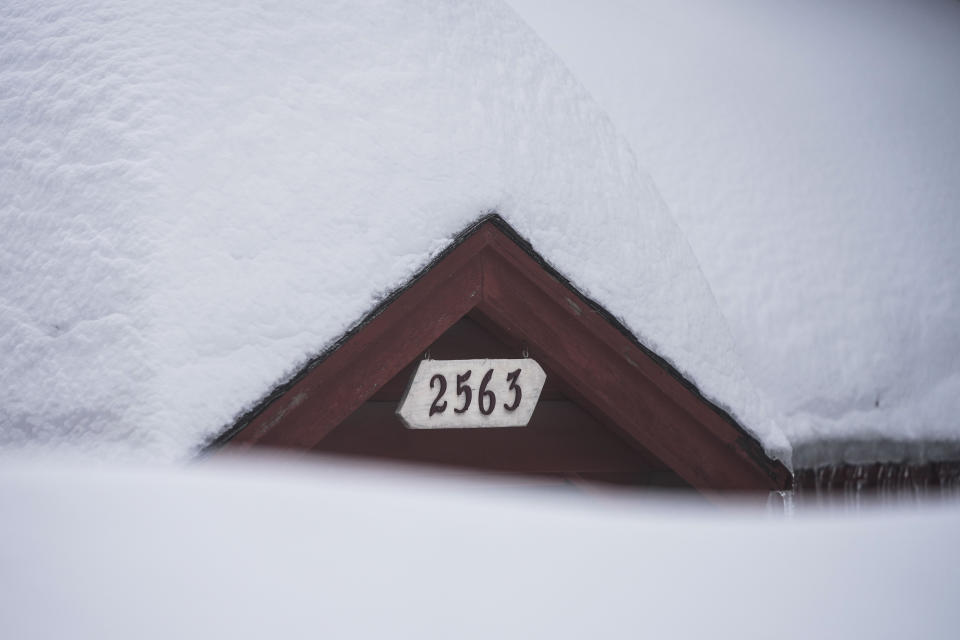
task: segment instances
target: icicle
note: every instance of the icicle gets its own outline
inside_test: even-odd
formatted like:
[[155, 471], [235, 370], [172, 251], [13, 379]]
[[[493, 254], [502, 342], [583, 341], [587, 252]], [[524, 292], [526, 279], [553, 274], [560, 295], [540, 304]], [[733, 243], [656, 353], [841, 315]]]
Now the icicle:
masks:
[[767, 515], [780, 516], [787, 518], [792, 518], [794, 507], [793, 505], [794, 491], [771, 491], [768, 495], [766, 506]]
[[881, 505], [890, 506], [894, 504], [896, 499], [896, 488], [895, 484], [896, 472], [896, 464], [881, 463], [878, 472], [878, 487]]
[[792, 519], [794, 516], [794, 491], [783, 491], [784, 508], [784, 514], [787, 519]]
[[913, 489], [909, 464], [903, 464], [900, 469], [898, 481], [898, 490], [899, 502], [902, 504], [916, 504], [918, 500], [916, 493]]
[[881, 506], [921, 505], [925, 500], [936, 499], [955, 501], [960, 500], [960, 462], [947, 462], [920, 464], [911, 464], [899, 462], [884, 462], [867, 464], [826, 465], [813, 469], [798, 470], [795, 477], [794, 491], [790, 498], [793, 508], [803, 508], [809, 505], [849, 511], [859, 511], [865, 503], [874, 501]]
[[832, 486], [836, 471], [836, 467], [830, 465], [821, 467], [816, 470], [815, 484], [817, 500], [817, 505], [822, 506], [829, 505], [831, 501]]
[[861, 506], [863, 489], [867, 482], [867, 468], [863, 465], [854, 465], [852, 468], [852, 485], [851, 489], [852, 495], [852, 501], [855, 511], [859, 511]]
[[927, 495], [927, 490], [928, 466], [920, 467], [915, 470], [908, 470], [908, 474], [910, 479], [910, 487], [914, 497], [914, 501], [919, 503], [926, 499]]

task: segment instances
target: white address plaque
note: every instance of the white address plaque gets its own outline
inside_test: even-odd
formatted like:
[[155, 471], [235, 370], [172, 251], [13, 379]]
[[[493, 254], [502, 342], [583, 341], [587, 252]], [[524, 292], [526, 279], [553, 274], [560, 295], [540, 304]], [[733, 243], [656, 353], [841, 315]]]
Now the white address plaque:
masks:
[[409, 428], [420, 429], [518, 427], [526, 426], [532, 415], [546, 379], [546, 374], [539, 364], [531, 358], [513, 359], [422, 360], [409, 384], [397, 410], [399, 416]]

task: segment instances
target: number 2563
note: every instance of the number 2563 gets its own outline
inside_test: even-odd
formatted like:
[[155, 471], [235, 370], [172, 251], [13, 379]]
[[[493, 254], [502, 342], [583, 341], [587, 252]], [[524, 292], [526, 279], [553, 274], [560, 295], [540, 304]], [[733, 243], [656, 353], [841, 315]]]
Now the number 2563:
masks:
[[[484, 375], [477, 390], [477, 406], [482, 415], [490, 415], [496, 407], [497, 399], [494, 390], [487, 388], [494, 374], [494, 369], [489, 369]], [[461, 406], [453, 408], [454, 413], [459, 414], [466, 413], [470, 408], [474, 394], [474, 390], [468, 383], [472, 375], [473, 370], [468, 370], [464, 373], [456, 375], [456, 395], [463, 398]], [[441, 414], [448, 409], [448, 401], [443, 399], [447, 389], [448, 383], [445, 375], [435, 373], [430, 380], [430, 389], [438, 388], [437, 395], [430, 407], [428, 415]], [[508, 412], [514, 411], [519, 407], [522, 397], [522, 390], [518, 382], [521, 371], [519, 368], [506, 374], [506, 380], [509, 384], [508, 393], [512, 392], [513, 396], [509, 402], [504, 402], [502, 406]]]

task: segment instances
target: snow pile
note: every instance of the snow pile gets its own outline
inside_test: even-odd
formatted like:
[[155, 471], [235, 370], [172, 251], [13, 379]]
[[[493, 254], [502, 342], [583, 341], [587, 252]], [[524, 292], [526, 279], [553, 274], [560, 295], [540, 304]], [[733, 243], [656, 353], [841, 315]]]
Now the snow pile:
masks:
[[774, 403], [777, 420], [792, 441], [797, 466], [838, 459], [953, 457], [960, 455], [960, 132], [960, 4], [949, 0], [910, 3], [894, 0], [850, 2], [737, 0], [718, 4], [710, 0], [570, 3], [512, 0], [513, 5], [561, 56], [624, 133], [651, 174], [690, 241], [733, 333], [749, 376]]
[[166, 459], [184, 458], [346, 329], [446, 245], [454, 234], [486, 211], [498, 210], [554, 264], [758, 435], [769, 451], [787, 460], [790, 448], [737, 363], [733, 343], [690, 250], [651, 184], [605, 116], [560, 62], [508, 8], [496, 2], [240, 3], [32, 1], [5, 3], [0, 11], [0, 338], [0, 444], [7, 448], [49, 447]]
[[947, 507], [863, 513], [859, 518], [813, 515], [787, 520], [739, 510], [681, 508], [654, 502], [560, 493], [380, 472], [370, 475], [337, 466], [326, 469], [293, 468], [285, 463], [257, 468], [194, 468], [190, 472], [11, 468], [0, 469], [0, 635], [12, 638], [260, 638], [267, 637], [446, 638], [701, 638], [705, 637], [788, 638], [834, 637], [955, 638], [960, 619], [960, 559], [956, 543], [960, 511]]

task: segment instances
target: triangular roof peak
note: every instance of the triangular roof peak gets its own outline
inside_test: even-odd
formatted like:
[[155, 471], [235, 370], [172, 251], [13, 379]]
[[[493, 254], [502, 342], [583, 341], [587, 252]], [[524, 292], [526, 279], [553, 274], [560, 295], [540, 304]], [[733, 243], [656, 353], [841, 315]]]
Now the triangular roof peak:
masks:
[[702, 491], [786, 489], [792, 477], [784, 465], [768, 457], [760, 445], [733, 417], [709, 400], [669, 363], [641, 343], [624, 325], [555, 270], [498, 214], [488, 214], [467, 227], [445, 251], [379, 305], [330, 348], [313, 359], [206, 447], [206, 451], [264, 446], [301, 449], [322, 449], [326, 438], [464, 318], [471, 317], [503, 343], [525, 349], [561, 382], [566, 398], [620, 438], [619, 442], [672, 471], [688, 485]]

